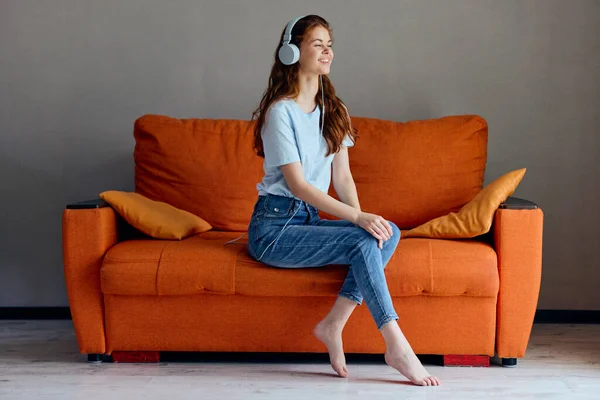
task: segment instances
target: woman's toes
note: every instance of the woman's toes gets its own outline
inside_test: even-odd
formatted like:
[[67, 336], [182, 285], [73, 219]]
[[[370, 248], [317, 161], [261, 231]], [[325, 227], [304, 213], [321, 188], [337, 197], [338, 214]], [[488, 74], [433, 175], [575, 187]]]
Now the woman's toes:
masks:
[[342, 377], [347, 377], [347, 369], [344, 363], [338, 362], [334, 362], [336, 363], [331, 363], [332, 367], [337, 374]]

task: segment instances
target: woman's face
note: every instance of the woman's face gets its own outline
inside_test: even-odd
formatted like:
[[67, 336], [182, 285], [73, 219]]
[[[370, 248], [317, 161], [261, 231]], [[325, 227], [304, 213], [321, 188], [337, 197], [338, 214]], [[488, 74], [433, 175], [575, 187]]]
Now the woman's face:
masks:
[[300, 51], [300, 60], [299, 58], [300, 69], [306, 73], [310, 73], [318, 75], [325, 75], [329, 74], [332, 62], [334, 57], [331, 38], [327, 29], [321, 26], [317, 26], [310, 31], [301, 44]]

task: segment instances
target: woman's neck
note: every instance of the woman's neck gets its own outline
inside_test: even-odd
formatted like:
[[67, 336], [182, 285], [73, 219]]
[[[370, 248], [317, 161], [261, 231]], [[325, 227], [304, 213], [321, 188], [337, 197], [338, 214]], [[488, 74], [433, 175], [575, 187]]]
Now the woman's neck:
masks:
[[319, 75], [315, 75], [313, 74], [307, 75], [300, 73], [299, 76], [299, 92], [298, 96], [294, 99], [297, 103], [306, 106], [312, 110], [316, 106], [315, 99], [318, 93], [319, 89]]

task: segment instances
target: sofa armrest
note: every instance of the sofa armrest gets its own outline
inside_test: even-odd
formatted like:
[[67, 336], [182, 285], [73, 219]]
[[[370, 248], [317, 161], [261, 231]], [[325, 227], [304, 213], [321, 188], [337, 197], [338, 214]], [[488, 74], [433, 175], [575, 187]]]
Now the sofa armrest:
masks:
[[107, 206], [103, 201], [98, 199], [85, 202], [69, 204], [63, 212], [62, 221], [63, 254], [64, 272], [70, 308], [80, 352], [85, 354], [94, 353], [105, 353], [105, 333], [103, 297], [100, 286], [100, 270], [104, 256], [108, 249], [118, 242], [118, 216], [112, 208]]
[[529, 200], [519, 198], [515, 197], [508, 197], [504, 202], [500, 204], [499, 209], [536, 209], [538, 208], [537, 204]]
[[105, 201], [99, 198], [97, 199], [88, 200], [74, 203], [67, 204], [66, 209], [89, 209], [98, 208], [109, 207], [109, 204], [105, 202]]
[[515, 198], [509, 198], [495, 213], [492, 229], [493, 243], [497, 253], [500, 284], [497, 306], [496, 349], [499, 358], [520, 358], [524, 356], [529, 339], [537, 306], [541, 280], [542, 258], [543, 211], [534, 203], [527, 200]]

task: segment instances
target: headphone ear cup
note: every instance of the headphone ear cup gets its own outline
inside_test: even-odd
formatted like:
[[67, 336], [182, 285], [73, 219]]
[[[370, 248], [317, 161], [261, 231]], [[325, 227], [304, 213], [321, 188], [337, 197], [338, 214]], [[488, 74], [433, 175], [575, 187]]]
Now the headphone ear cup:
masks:
[[297, 46], [293, 44], [283, 44], [279, 50], [278, 55], [281, 62], [286, 65], [291, 65], [295, 63], [299, 60], [300, 52]]

